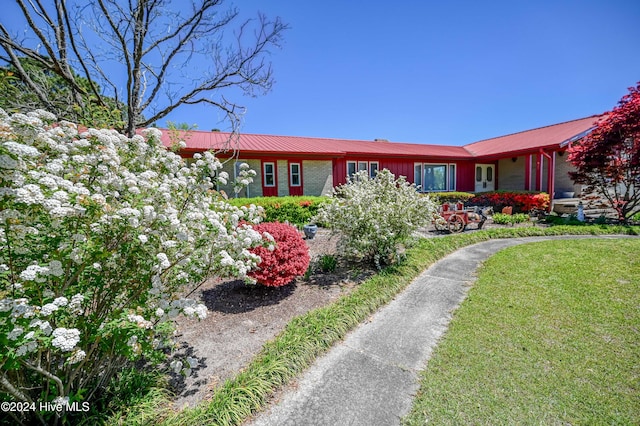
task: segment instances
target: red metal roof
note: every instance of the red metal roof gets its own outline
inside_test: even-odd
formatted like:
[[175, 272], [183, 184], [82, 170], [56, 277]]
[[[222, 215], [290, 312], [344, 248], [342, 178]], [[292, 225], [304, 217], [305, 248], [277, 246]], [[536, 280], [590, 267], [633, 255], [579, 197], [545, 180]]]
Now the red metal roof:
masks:
[[578, 136], [584, 135], [595, 126], [595, 123], [603, 116], [599, 115], [596, 115], [584, 118], [547, 126], [499, 137], [488, 139], [465, 145], [465, 147], [470, 153], [476, 157], [491, 157], [537, 151], [542, 148], [560, 148], [563, 143]]
[[[422, 157], [455, 158], [471, 158], [470, 154], [463, 147], [455, 146], [386, 142], [303, 137], [249, 134], [239, 134], [237, 146], [241, 153], [299, 155], [303, 154], [339, 157], [350, 155], [365, 154], [371, 156]], [[185, 150], [194, 152], [212, 149], [222, 149], [229, 144], [230, 133], [218, 132], [190, 131], [185, 142], [187, 146]], [[170, 141], [169, 133], [163, 129], [163, 141], [165, 145], [169, 145]]]
[[[447, 159], [468, 159], [480, 157], [488, 158], [505, 157], [548, 148], [558, 148], [569, 140], [585, 134], [594, 127], [597, 120], [602, 116], [596, 115], [584, 118], [476, 142], [463, 146], [455, 146], [377, 141], [370, 141], [252, 134], [233, 135], [237, 138], [237, 144], [231, 144], [242, 153], [261, 155], [269, 154], [290, 155], [302, 155], [338, 157], [357, 155], [418, 158], [423, 157]], [[222, 132], [190, 131], [185, 141], [187, 145], [184, 151], [193, 152], [204, 151], [210, 149], [219, 150], [229, 146], [230, 133]], [[168, 146], [170, 142], [169, 132], [163, 129], [163, 143]]]

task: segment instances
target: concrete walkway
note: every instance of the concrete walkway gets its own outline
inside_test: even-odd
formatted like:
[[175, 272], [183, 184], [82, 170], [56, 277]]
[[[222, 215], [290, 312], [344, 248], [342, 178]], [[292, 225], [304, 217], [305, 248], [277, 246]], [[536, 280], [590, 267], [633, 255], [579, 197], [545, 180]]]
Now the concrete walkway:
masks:
[[[453, 253], [433, 265], [413, 281], [404, 292], [352, 332], [324, 356], [320, 358], [303, 374], [295, 388], [285, 392], [276, 403], [253, 419], [252, 425], [341, 425], [398, 425], [402, 417], [410, 410], [413, 398], [419, 387], [419, 373], [424, 367], [439, 339], [445, 331], [454, 311], [464, 299], [468, 289], [475, 279], [475, 271], [482, 262], [501, 249], [524, 243], [571, 237], [531, 237], [488, 241], [467, 247]], [[595, 237], [588, 238], [614, 238], [610, 237]]]

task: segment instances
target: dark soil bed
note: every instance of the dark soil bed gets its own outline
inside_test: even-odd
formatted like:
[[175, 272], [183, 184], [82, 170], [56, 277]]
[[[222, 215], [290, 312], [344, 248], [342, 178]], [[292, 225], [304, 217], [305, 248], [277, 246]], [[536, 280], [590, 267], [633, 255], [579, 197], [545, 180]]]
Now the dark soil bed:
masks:
[[[207, 318], [200, 321], [181, 318], [178, 324], [178, 339], [180, 346], [179, 357], [193, 356], [199, 360], [199, 365], [187, 379], [175, 374], [172, 383], [173, 389], [177, 396], [174, 403], [177, 409], [195, 405], [211, 395], [211, 391], [245, 367], [260, 350], [264, 344], [281, 332], [290, 320], [311, 310], [326, 305], [354, 288], [367, 277], [374, 273], [373, 269], [364, 265], [347, 265], [339, 263], [334, 273], [325, 273], [318, 270], [305, 279], [299, 279], [288, 285], [277, 288], [270, 288], [258, 285], [248, 285], [239, 279], [226, 281], [210, 279], [190, 297], [200, 298], [209, 310]], [[322, 255], [335, 253], [337, 241], [325, 230], [320, 230], [315, 238], [306, 242], [309, 248], [313, 266]]]

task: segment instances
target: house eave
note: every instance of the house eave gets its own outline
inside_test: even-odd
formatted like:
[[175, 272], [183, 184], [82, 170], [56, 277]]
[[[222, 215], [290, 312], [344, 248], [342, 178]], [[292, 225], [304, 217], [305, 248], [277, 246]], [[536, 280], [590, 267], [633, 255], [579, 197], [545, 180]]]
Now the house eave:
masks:
[[571, 144], [574, 142], [583, 138], [593, 131], [597, 126], [594, 126], [590, 128], [581, 133], [570, 138], [560, 143], [560, 147], [562, 148], [566, 148]]

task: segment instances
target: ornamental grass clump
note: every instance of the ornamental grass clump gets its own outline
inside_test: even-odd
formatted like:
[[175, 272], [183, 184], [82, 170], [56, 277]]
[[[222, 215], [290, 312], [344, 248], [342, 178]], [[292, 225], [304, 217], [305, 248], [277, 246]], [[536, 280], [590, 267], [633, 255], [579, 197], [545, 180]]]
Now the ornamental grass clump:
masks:
[[316, 222], [325, 224], [341, 238], [339, 245], [344, 255], [360, 260], [373, 262], [377, 267], [397, 263], [402, 257], [404, 248], [411, 240], [417, 229], [430, 223], [436, 213], [436, 205], [429, 197], [420, 195], [413, 184], [410, 184], [402, 175], [398, 179], [388, 170], [384, 169], [378, 172], [375, 178], [371, 178], [364, 172], [357, 173], [347, 184], [337, 187], [329, 201], [320, 207]]
[[[130, 362], [142, 359], [151, 363], [160, 363], [171, 344], [172, 320], [180, 314], [203, 319], [208, 311], [201, 302], [180, 296], [211, 275], [244, 277], [261, 260], [248, 250], [262, 243], [261, 235], [250, 226], [258, 221], [260, 212], [254, 206], [235, 208], [216, 196], [211, 175], [225, 181], [229, 178], [213, 153], [197, 154], [191, 166], [162, 146], [159, 129], [147, 129], [131, 139], [112, 130], [79, 130], [73, 123], [57, 122], [52, 114], [42, 111], [10, 116], [0, 109], [0, 306], [0, 400], [33, 404], [83, 401], [94, 404], [112, 377]], [[17, 422], [53, 423], [73, 413], [54, 411], [25, 410], [11, 413]], [[252, 172], [244, 168], [238, 178], [251, 179]]]
[[308, 248], [297, 229], [291, 225], [275, 222], [267, 222], [252, 226], [255, 230], [262, 234], [266, 240], [270, 242], [266, 247], [261, 246], [250, 249], [252, 253], [259, 256], [261, 260], [256, 270], [249, 272], [248, 276], [264, 286], [279, 287], [290, 283], [297, 277], [304, 275], [309, 267], [310, 259]]

